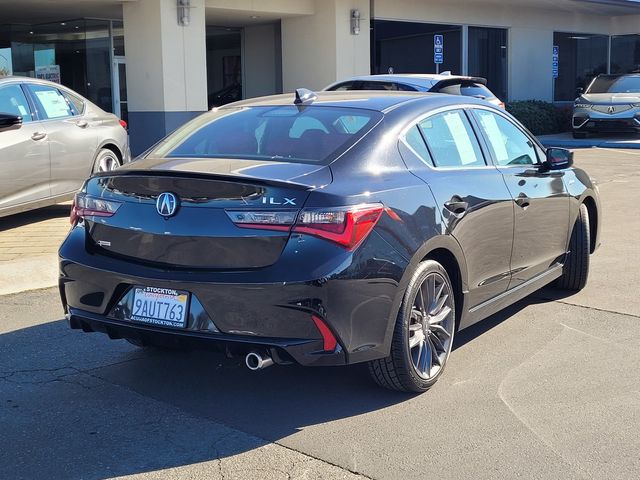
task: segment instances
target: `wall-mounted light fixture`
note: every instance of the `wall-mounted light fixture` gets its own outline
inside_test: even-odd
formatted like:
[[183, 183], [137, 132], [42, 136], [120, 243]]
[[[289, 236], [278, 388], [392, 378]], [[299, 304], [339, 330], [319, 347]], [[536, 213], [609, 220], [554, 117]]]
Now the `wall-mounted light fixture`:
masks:
[[183, 26], [187, 26], [190, 24], [191, 16], [191, 11], [190, 13], [191, 5], [191, 0], [177, 0], [177, 9], [178, 25]]
[[350, 18], [351, 34], [354, 35], [359, 35], [360, 33], [360, 11], [357, 9], [352, 9], [350, 13]]

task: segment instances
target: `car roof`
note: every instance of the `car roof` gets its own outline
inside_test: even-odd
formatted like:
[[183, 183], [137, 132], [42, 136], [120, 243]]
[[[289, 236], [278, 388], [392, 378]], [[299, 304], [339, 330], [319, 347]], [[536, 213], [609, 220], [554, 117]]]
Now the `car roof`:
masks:
[[[374, 110], [384, 113], [403, 104], [421, 101], [435, 105], [450, 105], [476, 103], [481, 105], [486, 103], [474, 98], [437, 93], [394, 91], [316, 91], [317, 98], [308, 105], [320, 106], [354, 108]], [[295, 93], [290, 93], [243, 100], [218, 107], [220, 109], [244, 107], [283, 106], [294, 106]]]
[[57, 83], [46, 80], [32, 77], [22, 76], [18, 76], [10, 75], [8, 76], [0, 76], [0, 84], [5, 83], [21, 82], [24, 83], [34, 83], [48, 85], [57, 88], [61, 87], [67, 90], [69, 90], [76, 93], [68, 87]]

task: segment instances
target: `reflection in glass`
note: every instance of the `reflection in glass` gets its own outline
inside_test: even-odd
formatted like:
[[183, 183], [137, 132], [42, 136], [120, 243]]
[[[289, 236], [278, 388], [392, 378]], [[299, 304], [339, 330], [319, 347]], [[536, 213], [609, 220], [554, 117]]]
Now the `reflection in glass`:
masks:
[[469, 27], [468, 70], [470, 75], [483, 77], [487, 79], [489, 89], [499, 98], [503, 100], [507, 100], [507, 30], [496, 28]]
[[[559, 75], [555, 82], [554, 101], [573, 101], [576, 97], [576, 89], [581, 88], [585, 89], [596, 75], [607, 72], [608, 36], [554, 32], [554, 45], [559, 46]], [[551, 58], [551, 51], [548, 57]]]
[[640, 35], [635, 34], [631, 35], [613, 36], [611, 42], [611, 73], [640, 73]]
[[439, 72], [450, 71], [455, 74], [461, 74], [461, 47], [462, 27], [457, 25], [445, 25], [379, 20], [374, 20], [371, 69], [373, 74], [400, 73], [436, 73], [436, 67], [434, 60], [434, 35], [438, 34], [443, 35], [444, 42], [443, 57], [444, 62], [439, 68]]

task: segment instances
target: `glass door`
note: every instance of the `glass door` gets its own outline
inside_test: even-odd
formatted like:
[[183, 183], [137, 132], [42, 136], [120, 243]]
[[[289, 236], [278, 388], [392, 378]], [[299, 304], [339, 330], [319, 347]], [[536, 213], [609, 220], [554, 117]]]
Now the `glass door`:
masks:
[[113, 111], [116, 116], [128, 123], [128, 107], [127, 100], [126, 77], [126, 72], [125, 57], [114, 56], [113, 81]]

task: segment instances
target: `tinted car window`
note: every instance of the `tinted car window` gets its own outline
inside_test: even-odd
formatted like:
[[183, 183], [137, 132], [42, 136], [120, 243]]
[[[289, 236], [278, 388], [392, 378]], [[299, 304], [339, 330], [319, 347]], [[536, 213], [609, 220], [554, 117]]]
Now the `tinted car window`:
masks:
[[58, 89], [44, 85], [29, 84], [28, 87], [33, 94], [36, 103], [36, 107], [41, 118], [46, 119], [55, 119], [69, 117], [75, 115], [72, 105], [67, 100]]
[[355, 90], [355, 82], [348, 81], [350, 82], [345, 82], [337, 85], [329, 89], [331, 91], [344, 91]]
[[464, 83], [458, 84], [451, 85], [438, 89], [438, 92], [447, 94], [467, 96], [482, 98], [493, 98], [496, 96], [485, 86], [478, 83]]
[[498, 164], [502, 166], [513, 165], [524, 165], [537, 163], [537, 157], [535, 147], [529, 138], [515, 125], [505, 118], [492, 112], [484, 110], [474, 110], [478, 117], [480, 126], [488, 140], [489, 145], [493, 153], [493, 156]]
[[597, 77], [586, 93], [594, 94], [592, 93], [640, 93], [640, 76], [622, 76], [602, 75]]
[[33, 120], [30, 108], [24, 93], [19, 85], [16, 84], [0, 87], [0, 113], [6, 113], [21, 116], [24, 124]]
[[440, 113], [430, 117], [419, 123], [420, 129], [427, 143], [435, 165], [439, 167], [473, 167], [486, 165], [476, 137], [464, 112], [459, 110]]
[[307, 163], [327, 163], [351, 146], [382, 118], [382, 113], [368, 110], [315, 106], [309, 106], [301, 110], [292, 106], [223, 109], [205, 114], [193, 120], [168, 137], [150, 152], [148, 156], [207, 158], [240, 158], [278, 161], [283, 160]]
[[430, 154], [422, 136], [419, 130], [418, 126], [414, 126], [405, 134], [404, 141], [414, 152], [420, 158], [426, 163], [433, 165]]
[[395, 91], [399, 90], [397, 83], [393, 82], [371, 81], [363, 81], [361, 85], [360, 89], [365, 90], [372, 90]]
[[70, 105], [74, 110], [76, 114], [82, 114], [84, 111], [84, 101], [78, 96], [66, 91], [61, 90], [61, 92], [65, 97]]

